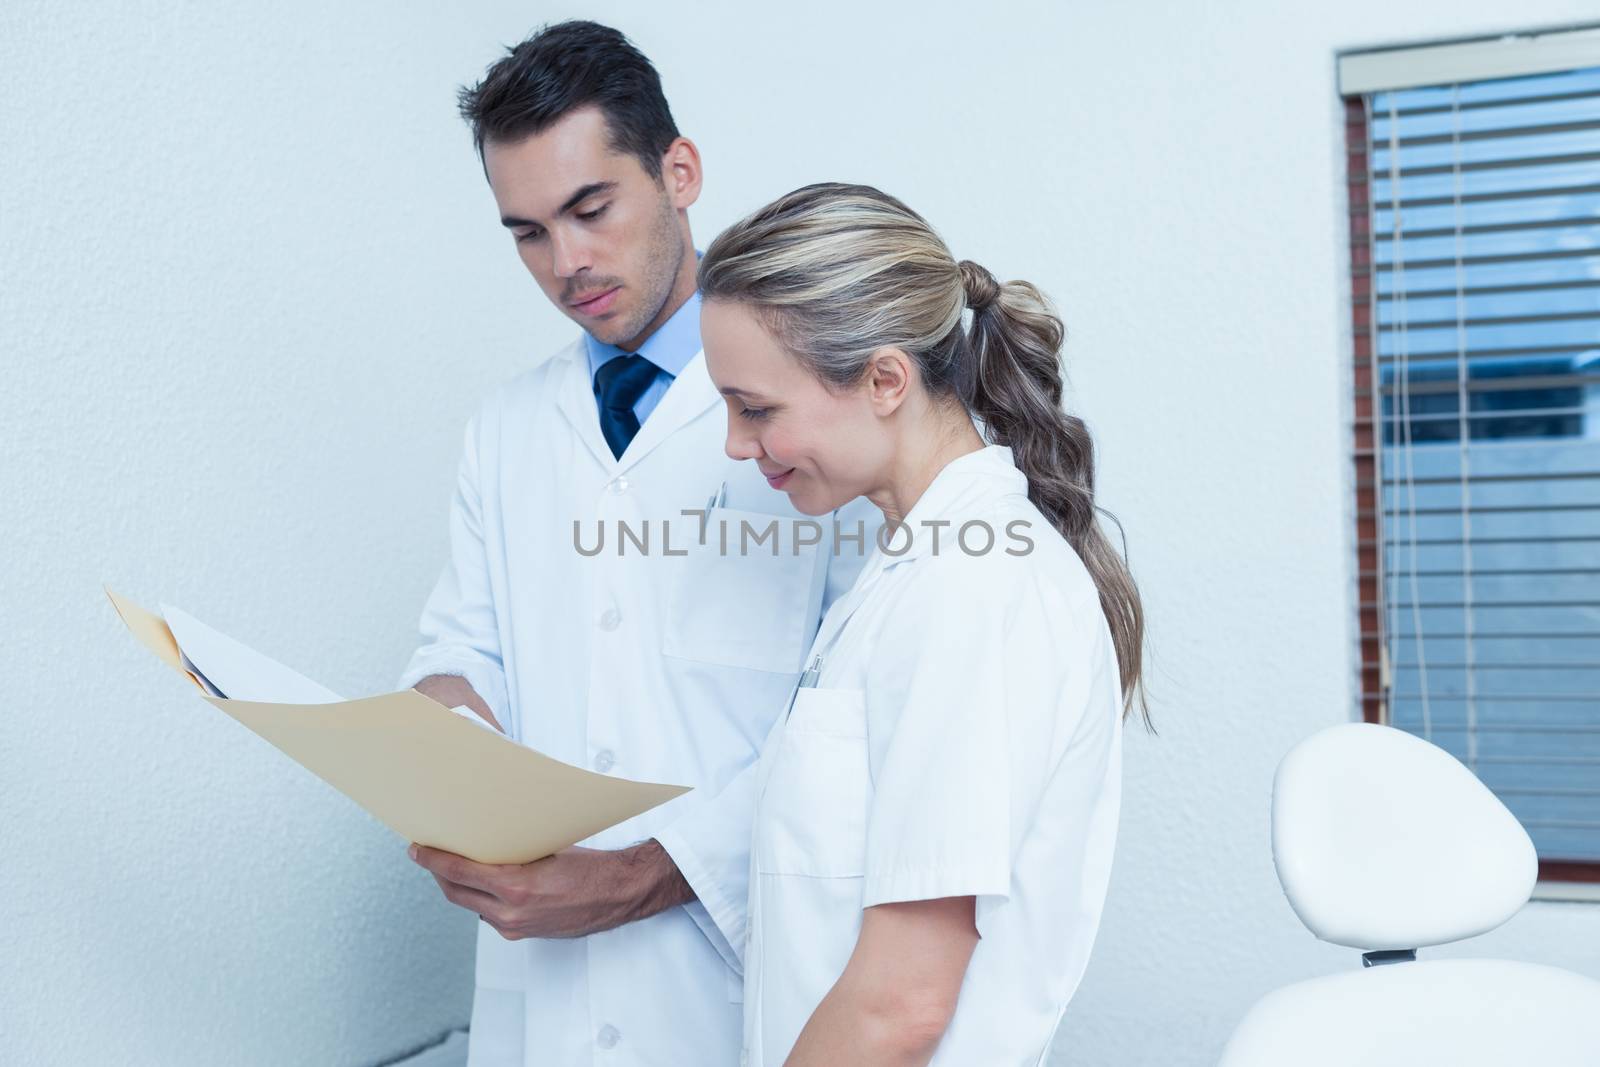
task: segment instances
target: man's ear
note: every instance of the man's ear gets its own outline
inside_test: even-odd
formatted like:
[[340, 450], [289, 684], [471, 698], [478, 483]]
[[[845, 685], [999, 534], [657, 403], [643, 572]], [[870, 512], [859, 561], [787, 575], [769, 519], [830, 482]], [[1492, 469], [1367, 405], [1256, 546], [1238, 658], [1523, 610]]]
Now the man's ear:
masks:
[[868, 389], [869, 401], [877, 415], [884, 418], [897, 410], [907, 399], [915, 376], [914, 362], [908, 354], [898, 347], [886, 346], [875, 351], [869, 359], [865, 379]]
[[663, 155], [661, 178], [673, 207], [679, 210], [686, 209], [697, 201], [701, 191], [703, 178], [698, 150], [688, 138], [680, 136], [671, 143]]

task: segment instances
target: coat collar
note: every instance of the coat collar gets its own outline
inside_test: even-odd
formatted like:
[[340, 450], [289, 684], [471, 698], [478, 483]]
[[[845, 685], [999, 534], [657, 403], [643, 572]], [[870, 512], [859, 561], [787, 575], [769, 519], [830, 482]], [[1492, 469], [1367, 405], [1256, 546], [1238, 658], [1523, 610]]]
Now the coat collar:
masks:
[[[1015, 465], [1010, 448], [992, 445], [954, 459], [939, 472], [906, 517], [905, 524], [910, 533], [910, 548], [900, 552], [906, 544], [907, 531], [891, 536], [890, 528], [884, 527], [884, 541], [876, 545], [850, 590], [828, 610], [805, 661], [809, 664], [818, 656], [826, 657], [858, 608], [864, 603], [881, 577], [892, 568], [933, 553], [933, 532], [924, 522], [943, 520], [950, 524], [939, 530], [940, 552], [953, 551], [960, 526], [968, 520], [993, 517], [994, 511], [987, 505], [1004, 496], [1027, 493], [1027, 479]], [[883, 551], [885, 541], [895, 553]]]
[[967, 521], [983, 518], [992, 510], [987, 505], [1000, 497], [1008, 495], [1028, 495], [1027, 477], [1016, 467], [1012, 450], [1005, 445], [989, 445], [951, 461], [942, 468], [904, 518], [905, 529], [884, 528], [884, 540], [895, 553], [876, 551], [882, 558], [879, 564], [884, 570], [933, 553], [934, 529], [927, 523], [943, 521], [950, 525], [938, 528], [940, 552], [953, 547], [960, 528]]
[[703, 352], [697, 350], [683, 367], [619, 459], [613, 456], [600, 430], [598, 412], [589, 371], [589, 360], [585, 342], [581, 338], [552, 358], [562, 360], [566, 365], [556, 371], [563, 377], [558, 387], [558, 406], [579, 438], [603, 466], [614, 473], [620, 473], [632, 467], [673, 434], [704, 414], [719, 402], [720, 398], [706, 370]]

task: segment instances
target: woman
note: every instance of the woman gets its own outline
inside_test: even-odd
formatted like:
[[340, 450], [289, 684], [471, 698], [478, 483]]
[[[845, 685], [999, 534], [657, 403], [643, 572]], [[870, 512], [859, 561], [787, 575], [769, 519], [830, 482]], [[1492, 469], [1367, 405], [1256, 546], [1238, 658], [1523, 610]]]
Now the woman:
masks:
[[1060, 323], [1031, 284], [997, 281], [976, 263], [955, 261], [933, 229], [901, 202], [871, 187], [823, 184], [794, 191], [721, 234], [701, 261], [702, 336], [709, 372], [729, 405], [728, 454], [753, 460], [802, 512], [819, 516], [863, 494], [885, 513], [885, 532], [853, 588], [828, 611], [793, 702], [764, 745], [753, 842], [745, 1002], [747, 1062], [757, 1064], [1039, 1064], [1086, 964], [1106, 890], [1119, 807], [1121, 722], [1138, 690], [1143, 619], [1135, 583], [1095, 522], [1091, 441], [1083, 423], [1061, 411]]

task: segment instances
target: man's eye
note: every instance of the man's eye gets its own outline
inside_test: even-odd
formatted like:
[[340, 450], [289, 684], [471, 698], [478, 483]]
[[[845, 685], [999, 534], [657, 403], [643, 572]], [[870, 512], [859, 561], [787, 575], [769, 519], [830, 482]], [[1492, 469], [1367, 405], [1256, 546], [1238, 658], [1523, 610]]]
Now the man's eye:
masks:
[[586, 221], [592, 221], [600, 217], [608, 208], [610, 204], [605, 204], [591, 211], [578, 213], [578, 217]]
[[767, 418], [770, 409], [756, 408], [747, 408], [741, 408], [740, 415], [745, 418], [754, 421], [758, 421]]
[[543, 230], [532, 230], [514, 236], [517, 243], [523, 243], [529, 241], [535, 240], [543, 235]]

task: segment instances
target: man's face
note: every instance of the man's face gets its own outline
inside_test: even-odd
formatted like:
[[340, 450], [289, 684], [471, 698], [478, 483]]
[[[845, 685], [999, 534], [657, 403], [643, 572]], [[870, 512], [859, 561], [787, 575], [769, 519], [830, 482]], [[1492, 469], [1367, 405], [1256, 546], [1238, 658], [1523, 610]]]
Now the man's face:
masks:
[[551, 302], [598, 340], [623, 347], [651, 327], [667, 303], [684, 262], [688, 242], [670, 183], [652, 179], [634, 156], [611, 150], [604, 114], [594, 106], [573, 111], [542, 132], [511, 143], [486, 142], [484, 164], [503, 222], [512, 233], [521, 259]]

